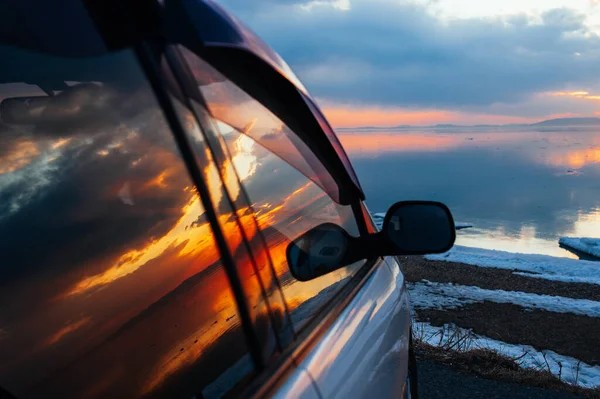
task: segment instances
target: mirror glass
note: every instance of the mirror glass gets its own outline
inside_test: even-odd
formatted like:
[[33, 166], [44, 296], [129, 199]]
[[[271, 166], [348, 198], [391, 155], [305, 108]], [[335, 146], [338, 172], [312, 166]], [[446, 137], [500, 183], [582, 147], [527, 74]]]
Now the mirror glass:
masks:
[[409, 201], [398, 203], [391, 207], [387, 214], [384, 222], [383, 231], [391, 243], [400, 254], [421, 254], [445, 252], [451, 248], [454, 243], [455, 237], [454, 221], [448, 208], [441, 203], [420, 201]]
[[291, 273], [297, 279], [301, 281], [307, 281], [325, 274], [344, 266], [351, 238], [345, 230], [335, 224], [328, 223], [317, 226], [308, 231], [288, 245], [287, 251], [287, 258]]

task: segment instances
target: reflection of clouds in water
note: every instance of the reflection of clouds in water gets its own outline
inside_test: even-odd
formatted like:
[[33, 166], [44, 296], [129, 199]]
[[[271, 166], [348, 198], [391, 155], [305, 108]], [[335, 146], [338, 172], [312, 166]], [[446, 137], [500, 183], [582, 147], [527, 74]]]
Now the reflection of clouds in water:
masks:
[[543, 254], [561, 257], [578, 258], [571, 253], [560, 248], [556, 240], [537, 237], [538, 233], [534, 226], [523, 226], [520, 231], [508, 231], [502, 226], [498, 226], [497, 228], [489, 230], [475, 228], [470, 231], [462, 231], [457, 234], [456, 244], [464, 246], [507, 251], [511, 252], [533, 254]]
[[571, 167], [569, 168], [578, 169], [591, 164], [595, 164], [600, 162], [600, 147], [591, 148], [580, 150], [575, 150], [564, 153], [551, 153], [547, 158], [548, 165], [556, 166]]
[[[365, 156], [360, 152], [350, 154], [367, 197], [367, 203], [373, 212], [384, 212], [394, 202], [405, 199], [426, 199], [442, 201], [449, 205], [456, 219], [472, 222], [477, 228], [459, 233], [459, 241], [465, 245], [533, 253], [544, 253], [559, 256], [573, 256], [557, 246], [557, 238], [563, 235], [595, 236], [594, 225], [600, 217], [592, 211], [600, 206], [600, 199], [597, 194], [600, 154], [600, 131], [548, 132], [523, 131], [519, 132], [474, 132], [442, 133], [443, 137], [452, 136], [456, 147], [440, 147], [425, 140], [424, 147], [391, 148]], [[361, 140], [368, 140], [370, 133], [360, 133]], [[420, 133], [408, 132], [407, 136], [419, 136]], [[428, 132], [425, 137], [436, 135]], [[589, 215], [588, 220], [581, 215]], [[523, 229], [527, 225], [531, 230]]]
[[473, 131], [463, 132], [441, 131], [436, 133], [428, 131], [421, 132], [403, 131], [385, 133], [375, 132], [365, 132], [343, 133], [339, 136], [345, 148], [352, 157], [373, 156], [382, 155], [387, 153], [418, 152], [432, 152], [451, 151], [463, 149], [492, 150], [504, 152], [508, 151], [547, 166], [560, 167], [580, 168], [586, 165], [600, 162], [600, 131], [551, 132], [542, 132], [530, 130], [521, 131]]
[[565, 231], [565, 235], [569, 236], [584, 237], [591, 237], [593, 238], [600, 237], [600, 208], [597, 207], [587, 212], [582, 211], [578, 211], [572, 229]]

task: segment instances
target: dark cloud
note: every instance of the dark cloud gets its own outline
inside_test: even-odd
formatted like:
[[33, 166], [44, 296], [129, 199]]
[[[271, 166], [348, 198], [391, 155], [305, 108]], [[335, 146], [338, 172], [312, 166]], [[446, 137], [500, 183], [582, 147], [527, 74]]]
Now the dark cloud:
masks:
[[[284, 57], [315, 96], [336, 102], [422, 107], [438, 107], [460, 109], [472, 109], [496, 103], [514, 103], [523, 101], [533, 93], [576, 87], [581, 90], [597, 87], [597, 66], [600, 61], [600, 37], [585, 26], [585, 16], [567, 8], [548, 10], [535, 20], [523, 14], [500, 18], [477, 18], [443, 21], [430, 15], [424, 6], [386, 2], [354, 1], [346, 12], [329, 6], [313, 7], [309, 12], [288, 7], [265, 7], [259, 12], [248, 13], [243, 8], [237, 9], [240, 16]], [[236, 12], [236, 1], [224, 1], [225, 5]]]
[[[57, 276], [70, 272], [55, 288], [59, 290], [79, 277], [81, 268], [89, 275], [100, 272], [125, 252], [142, 247], [155, 237], [161, 237], [173, 227], [182, 214], [181, 208], [189, 201], [190, 195], [183, 194], [182, 188], [190, 184], [183, 162], [179, 158], [174, 142], [163, 133], [168, 130], [157, 108], [148, 107], [148, 112], [141, 112], [134, 118], [123, 119], [127, 125], [105, 126], [98, 130], [76, 137], [62, 148], [59, 156], [50, 162], [44, 154], [49, 148], [41, 128], [37, 128], [34, 135], [22, 135], [26, 142], [34, 142], [38, 149], [24, 166], [4, 174], [0, 188], [0, 232], [3, 238], [0, 247], [5, 262], [0, 271], [3, 283], [29, 275]], [[119, 192], [126, 183], [133, 194], [134, 206], [120, 199]], [[142, 105], [144, 96], [151, 98], [147, 90], [135, 96]], [[162, 173], [166, 173], [163, 182], [151, 183]], [[5, 154], [7, 160], [16, 159]]]

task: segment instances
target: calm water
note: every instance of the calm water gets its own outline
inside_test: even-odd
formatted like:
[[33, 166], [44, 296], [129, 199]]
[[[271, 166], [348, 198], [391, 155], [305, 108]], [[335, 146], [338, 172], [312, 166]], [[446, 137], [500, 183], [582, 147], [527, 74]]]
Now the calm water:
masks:
[[340, 137], [353, 163], [367, 197], [367, 204], [372, 212], [385, 212], [393, 202], [408, 199], [425, 199], [442, 201], [450, 207], [457, 221], [473, 223], [474, 228], [460, 231], [457, 244], [526, 253], [536, 253], [575, 258], [578, 257], [558, 246], [558, 237], [566, 236], [600, 237], [600, 130], [573, 128], [560, 131], [506, 131], [473, 129], [426, 131], [361, 131], [340, 133]]

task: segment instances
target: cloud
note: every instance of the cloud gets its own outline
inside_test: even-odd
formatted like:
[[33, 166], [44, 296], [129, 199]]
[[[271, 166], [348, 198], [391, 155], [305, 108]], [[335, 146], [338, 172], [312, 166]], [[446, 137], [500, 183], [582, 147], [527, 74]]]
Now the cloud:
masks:
[[[600, 37], [587, 26], [585, 16], [567, 8], [552, 9], [535, 17], [523, 14], [499, 17], [441, 20], [430, 14], [426, 5], [385, 1], [352, 1], [348, 10], [331, 7], [314, 7], [308, 10], [292, 5], [262, 8], [260, 12], [246, 13], [231, 1], [223, 1], [281, 54], [297, 73], [314, 96], [339, 103], [426, 108], [438, 108], [479, 112], [493, 105], [522, 103], [538, 93], [569, 90], [593, 92], [597, 84], [597, 66], [600, 62]], [[560, 112], [560, 103], [554, 103], [550, 112]]]
[[[4, 238], [0, 245], [7, 267], [0, 271], [4, 283], [43, 272], [46, 278], [56, 282], [43, 287], [58, 291], [82, 274], [96, 275], [126, 252], [146, 246], [148, 242], [166, 234], [181, 217], [182, 209], [193, 194], [180, 190], [191, 183], [174, 145], [163, 138], [165, 127], [161, 113], [149, 106], [149, 111], [140, 113], [134, 118], [123, 119], [123, 125], [104, 126], [81, 133], [70, 141], [51, 139], [40, 126], [33, 134], [23, 134], [24, 139], [0, 152], [0, 164], [4, 172], [0, 175], [0, 233]], [[125, 183], [129, 184], [135, 199], [135, 207], [123, 204], [118, 192]], [[147, 104], [143, 99], [152, 97], [142, 90], [135, 98], [139, 104]], [[36, 251], [24, 250], [24, 246], [35, 245]], [[57, 292], [45, 293], [49, 297], [55, 296]], [[159, 184], [149, 184], [158, 178]], [[39, 292], [38, 299], [44, 296]]]
[[475, 113], [425, 109], [406, 109], [395, 107], [389, 107], [383, 108], [367, 106], [354, 106], [349, 107], [325, 104], [322, 108], [329, 122], [337, 128], [376, 126], [421, 125], [433, 125], [443, 123], [461, 124], [465, 125], [474, 124], [498, 124], [521, 123], [532, 123], [538, 120], [522, 116], [505, 116], [504, 113], [496, 114]]
[[224, 4], [228, 9], [235, 10], [236, 14], [247, 12], [255, 12], [258, 10], [263, 10], [266, 8], [270, 8], [282, 6], [299, 6], [309, 10], [315, 6], [328, 5], [334, 6], [347, 3], [347, 1], [341, 0], [255, 0], [251, 1], [245, 0], [227, 0], [218, 2]]

